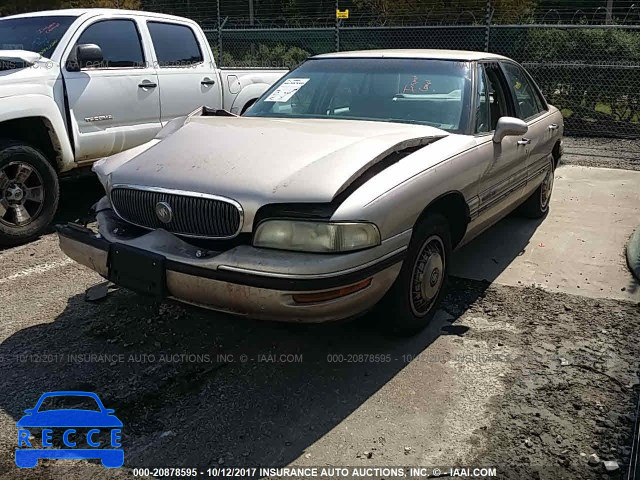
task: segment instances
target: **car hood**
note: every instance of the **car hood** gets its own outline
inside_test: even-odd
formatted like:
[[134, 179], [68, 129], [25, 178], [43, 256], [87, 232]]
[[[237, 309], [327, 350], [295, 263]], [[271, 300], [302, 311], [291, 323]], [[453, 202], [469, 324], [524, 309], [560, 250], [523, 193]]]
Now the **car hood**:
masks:
[[448, 135], [445, 131], [427, 126], [382, 122], [318, 119], [283, 119], [248, 117], [192, 117], [181, 129], [113, 170], [110, 181], [111, 185], [128, 184], [221, 195], [239, 201], [259, 204], [285, 202], [328, 202], [345, 189], [367, 169], [395, 152], [424, 145]]
[[15, 95], [38, 93], [45, 93], [50, 94], [50, 88], [59, 76], [59, 65], [47, 58], [37, 53], [23, 50], [0, 50], [0, 98]]
[[34, 413], [23, 416], [16, 424], [17, 427], [120, 427], [124, 424], [115, 416], [96, 411], [83, 410], [83, 411], [68, 409], [60, 409]]
[[24, 50], [0, 50], [0, 61], [3, 61], [2, 65], [3, 69], [12, 67], [12, 63], [19, 64], [24, 64], [27, 66], [33, 65], [37, 62], [43, 57], [38, 53]]

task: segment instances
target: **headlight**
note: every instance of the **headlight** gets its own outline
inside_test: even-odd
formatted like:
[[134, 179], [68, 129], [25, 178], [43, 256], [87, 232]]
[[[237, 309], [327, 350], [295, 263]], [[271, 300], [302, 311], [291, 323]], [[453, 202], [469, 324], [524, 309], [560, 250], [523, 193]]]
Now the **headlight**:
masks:
[[260, 224], [255, 232], [253, 244], [257, 247], [261, 247], [308, 252], [347, 252], [372, 247], [380, 244], [380, 235], [377, 227], [370, 223], [333, 223], [287, 220], [267, 220]]

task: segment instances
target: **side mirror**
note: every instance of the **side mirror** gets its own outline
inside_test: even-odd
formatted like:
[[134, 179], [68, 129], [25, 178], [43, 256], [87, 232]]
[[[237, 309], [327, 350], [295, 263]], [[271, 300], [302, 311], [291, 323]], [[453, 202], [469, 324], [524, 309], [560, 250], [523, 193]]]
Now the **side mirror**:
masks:
[[34, 412], [35, 409], [26, 409], [25, 408], [24, 413], [29, 414], [35, 413]]
[[528, 130], [528, 125], [523, 120], [513, 117], [500, 117], [498, 120], [493, 139], [494, 143], [501, 143], [505, 136], [517, 136], [524, 135]]
[[78, 71], [82, 68], [94, 66], [99, 66], [104, 60], [103, 54], [101, 48], [95, 44], [78, 44], [75, 48], [67, 63], [67, 70], [72, 71]]
[[115, 410], [113, 409], [105, 409], [104, 412], [106, 414], [111, 414], [115, 413]]

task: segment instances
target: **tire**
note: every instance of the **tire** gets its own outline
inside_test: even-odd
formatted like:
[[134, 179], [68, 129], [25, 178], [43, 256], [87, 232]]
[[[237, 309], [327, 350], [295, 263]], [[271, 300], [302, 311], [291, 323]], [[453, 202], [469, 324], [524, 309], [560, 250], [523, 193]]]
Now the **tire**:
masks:
[[57, 175], [53, 167], [41, 152], [33, 147], [22, 142], [9, 140], [0, 140], [0, 246], [9, 247], [28, 242], [36, 238], [44, 232], [52, 220], [57, 209], [59, 198], [59, 185]]
[[427, 216], [424, 220], [420, 221], [414, 229], [408, 252], [396, 281], [378, 306], [380, 326], [390, 333], [401, 336], [410, 336], [418, 333], [430, 324], [444, 295], [448, 276], [451, 247], [450, 226], [443, 215], [436, 213]]
[[254, 99], [250, 100], [244, 105], [242, 110], [240, 114], [241, 116], [255, 103], [257, 99]]
[[550, 160], [550, 166], [542, 183], [520, 207], [519, 212], [527, 218], [536, 219], [544, 217], [548, 213], [550, 200], [553, 191], [554, 175], [554, 162]]

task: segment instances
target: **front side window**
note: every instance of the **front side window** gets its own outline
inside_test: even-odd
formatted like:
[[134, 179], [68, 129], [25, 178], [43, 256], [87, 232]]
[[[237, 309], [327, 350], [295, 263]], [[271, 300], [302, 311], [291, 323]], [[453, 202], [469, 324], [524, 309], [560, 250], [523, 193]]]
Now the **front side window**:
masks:
[[522, 69], [516, 65], [511, 63], [505, 63], [503, 66], [507, 79], [515, 97], [517, 114], [519, 118], [525, 120], [534, 117], [545, 109], [538, 98], [537, 92], [531, 83], [528, 77]]
[[157, 60], [160, 67], [174, 67], [187, 66], [199, 63], [203, 61], [202, 53], [195, 35], [192, 29], [188, 26], [157, 22], [148, 22], [148, 26], [156, 54]]
[[38, 53], [44, 57], [50, 58], [63, 35], [77, 18], [76, 16], [38, 16], [31, 17], [8, 19], [0, 20], [0, 50], [24, 50]]
[[496, 63], [482, 65], [482, 69], [486, 72], [486, 76], [489, 99], [490, 131], [495, 130], [499, 119], [504, 116], [510, 116], [512, 108], [509, 102], [509, 92], [505, 90], [508, 86], [499, 67]]
[[130, 20], [103, 20], [95, 23], [89, 26], [81, 35], [76, 44], [96, 44], [101, 48], [104, 61], [99, 65], [95, 66], [99, 68], [119, 68], [144, 67], [144, 57], [141, 43], [137, 28], [134, 22]]
[[478, 64], [477, 71], [476, 94], [476, 133], [485, 133], [489, 132], [491, 128], [490, 115], [490, 100], [483, 66]]
[[245, 115], [267, 117], [324, 118], [349, 119], [424, 124], [454, 132], [466, 131], [468, 125], [471, 83], [471, 63], [467, 62], [443, 60], [376, 58], [327, 58], [309, 60], [276, 83], [263, 97], [250, 108]]

